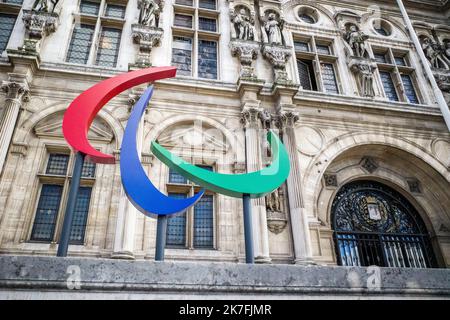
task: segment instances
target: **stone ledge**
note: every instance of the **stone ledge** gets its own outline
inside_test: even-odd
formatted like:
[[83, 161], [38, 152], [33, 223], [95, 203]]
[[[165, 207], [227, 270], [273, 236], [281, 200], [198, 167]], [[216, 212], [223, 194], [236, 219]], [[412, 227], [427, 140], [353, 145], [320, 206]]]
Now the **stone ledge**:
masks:
[[[439, 298], [450, 299], [450, 269], [414, 269], [380, 268], [381, 286], [374, 288], [368, 287], [369, 277], [373, 276], [373, 271], [366, 268], [281, 265], [250, 265], [231, 263], [128, 261], [108, 259], [41, 257], [33, 256], [18, 256], [2, 255], [0, 259], [0, 298], [37, 298], [52, 297], [71, 298], [72, 295], [87, 298], [91, 296], [104, 299], [117, 298], [127, 298], [138, 295], [142, 298], [172, 298], [176, 295], [182, 297], [209, 296], [216, 298], [280, 298], [287, 297], [297, 299], [316, 297], [325, 298], [383, 298], [387, 297], [406, 298]], [[69, 290], [67, 286], [68, 279], [71, 275], [67, 271], [69, 266], [76, 266], [80, 268], [81, 290]]]

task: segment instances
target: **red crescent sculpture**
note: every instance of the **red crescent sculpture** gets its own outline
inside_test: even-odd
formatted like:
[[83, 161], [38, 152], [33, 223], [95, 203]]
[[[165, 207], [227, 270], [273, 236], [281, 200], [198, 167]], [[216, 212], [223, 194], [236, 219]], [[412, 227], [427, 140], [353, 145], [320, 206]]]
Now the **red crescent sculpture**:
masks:
[[98, 151], [89, 143], [87, 136], [90, 125], [101, 108], [113, 98], [122, 92], [134, 86], [161, 79], [173, 77], [176, 75], [176, 67], [153, 67], [125, 73], [105, 80], [93, 86], [79, 95], [69, 106], [64, 115], [63, 122], [63, 134], [69, 145], [77, 151], [84, 153], [90, 160], [96, 163], [112, 164], [116, 162], [113, 155], [105, 154]]

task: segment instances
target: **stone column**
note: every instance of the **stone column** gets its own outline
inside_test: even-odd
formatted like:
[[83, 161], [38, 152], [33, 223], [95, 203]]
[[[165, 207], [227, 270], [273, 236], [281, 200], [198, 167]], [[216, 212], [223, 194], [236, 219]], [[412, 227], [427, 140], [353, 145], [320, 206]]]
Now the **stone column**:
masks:
[[[257, 171], [261, 169], [261, 152], [259, 135], [261, 127], [260, 126], [259, 114], [261, 110], [258, 108], [251, 107], [249, 108], [244, 108], [242, 115], [242, 122], [245, 128], [246, 160], [246, 166], [247, 172]], [[268, 263], [271, 261], [269, 251], [268, 232], [265, 201], [264, 198], [251, 199], [252, 207], [252, 219], [254, 242], [255, 263]]]
[[311, 240], [308, 219], [303, 207], [303, 202], [301, 192], [301, 178], [294, 126], [295, 122], [299, 119], [298, 115], [290, 111], [279, 111], [279, 124], [283, 134], [283, 142], [288, 152], [291, 165], [291, 171], [287, 181], [288, 199], [294, 249], [295, 259], [295, 264], [312, 264], [312, 259]]
[[28, 82], [24, 79], [17, 79], [13, 80], [12, 79], [3, 82], [1, 88], [6, 94], [5, 104], [0, 126], [0, 174], [3, 170], [3, 168], [9, 147], [11, 143], [15, 127], [16, 126], [23, 101], [26, 100], [29, 91]]
[[[125, 259], [134, 259], [134, 249], [137, 215], [138, 213], [136, 208], [129, 201], [122, 187], [121, 188], [121, 192], [119, 204], [118, 215], [116, 222], [115, 235], [112, 258]], [[139, 153], [139, 157], [141, 158], [144, 135], [144, 117], [142, 117], [138, 130], [137, 137], [137, 146]], [[135, 96], [129, 99], [129, 103], [133, 105], [137, 101], [137, 97]]]

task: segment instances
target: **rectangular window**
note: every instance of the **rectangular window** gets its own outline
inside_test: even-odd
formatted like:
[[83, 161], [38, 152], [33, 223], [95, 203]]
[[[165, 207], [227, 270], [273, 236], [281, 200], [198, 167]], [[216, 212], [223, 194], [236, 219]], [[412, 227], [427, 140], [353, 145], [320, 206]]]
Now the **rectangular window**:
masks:
[[304, 91], [305, 90], [310, 90], [317, 91], [317, 89], [313, 68], [312, 61], [308, 60], [305, 60], [297, 59], [297, 63], [299, 75], [300, 83]]
[[399, 66], [406, 66], [406, 62], [404, 57], [396, 56], [395, 58], [394, 56], [395, 62], [395, 64]]
[[178, 173], [171, 169], [169, 169], [169, 183], [182, 184], [187, 184], [188, 182], [186, 178]]
[[71, 244], [83, 244], [84, 239], [87, 220], [89, 209], [92, 187], [80, 187], [78, 193], [75, 206], [74, 213], [73, 223], [71, 228], [70, 239]]
[[65, 154], [50, 154], [46, 170], [46, 174], [55, 175], [60, 175], [65, 176], [67, 172], [67, 170], [69, 159], [69, 155]]
[[175, 14], [174, 21], [174, 26], [182, 27], [192, 29], [192, 20], [193, 22], [192, 16], [189, 15]]
[[410, 103], [414, 104], [418, 104], [420, 103], [417, 97], [415, 89], [410, 75], [406, 74], [402, 74], [401, 77], [405, 92], [407, 98], [409, 102]]
[[316, 45], [317, 51], [320, 54], [330, 55], [331, 54], [330, 47], [327, 45]]
[[296, 51], [308, 52], [310, 51], [310, 47], [308, 42], [298, 41], [294, 41], [294, 47]]
[[322, 77], [324, 87], [326, 92], [338, 94], [339, 92], [336, 76], [333, 64], [327, 63], [321, 63]]
[[117, 62], [121, 36], [121, 30], [119, 29], [103, 27], [101, 32], [97, 54], [96, 63], [98, 65], [108, 67], [115, 67]]
[[[181, 247], [185, 247], [186, 243], [186, 212], [175, 216], [171, 215], [167, 220], [167, 224], [166, 243], [167, 246]], [[186, 198], [186, 194], [178, 193], [170, 193], [168, 194], [171, 198], [182, 199]]]
[[94, 32], [95, 27], [92, 25], [88, 25], [82, 24], [74, 27], [72, 38], [70, 43], [66, 61], [71, 63], [86, 64], [88, 60]]
[[376, 61], [376, 62], [381, 63], [388, 63], [387, 59], [386, 54], [374, 53], [374, 57]]
[[392, 78], [391, 74], [388, 72], [380, 72], [380, 74], [383, 86], [385, 93], [389, 100], [394, 101], [399, 101], [397, 93]]
[[194, 248], [213, 248], [213, 195], [204, 195], [197, 203], [194, 207]]
[[125, 17], [125, 6], [119, 5], [107, 4], [105, 15], [108, 17], [110, 17], [122, 19]]
[[201, 30], [215, 32], [217, 31], [217, 26], [216, 19], [205, 18], [203, 17], [199, 17], [199, 29]]
[[209, 9], [212, 10], [216, 10], [216, 0], [199, 0], [199, 8]]
[[96, 164], [92, 162], [83, 161], [85, 162], [83, 164], [81, 176], [85, 178], [94, 178], [95, 176]]
[[98, 15], [100, 6], [100, 3], [91, 1], [81, 0], [80, 5], [80, 13], [90, 15]]
[[180, 5], [191, 6], [192, 8], [193, 4], [193, 0], [176, 0], [176, 2], [175, 3]]
[[202, 78], [211, 79], [217, 79], [217, 42], [213, 41], [205, 40], [199, 40], [198, 47], [198, 77]]
[[177, 74], [180, 75], [188, 75], [188, 76], [192, 75], [192, 39], [185, 37], [174, 37], [173, 41], [172, 58], [172, 64], [177, 67]]
[[6, 49], [9, 39], [15, 24], [16, 18], [16, 16], [7, 14], [0, 13], [0, 54]]
[[57, 217], [60, 205], [63, 187], [64, 186], [56, 185], [44, 184], [42, 187], [34, 222], [31, 236], [31, 240], [38, 241], [45, 241], [49, 242], [53, 240]]

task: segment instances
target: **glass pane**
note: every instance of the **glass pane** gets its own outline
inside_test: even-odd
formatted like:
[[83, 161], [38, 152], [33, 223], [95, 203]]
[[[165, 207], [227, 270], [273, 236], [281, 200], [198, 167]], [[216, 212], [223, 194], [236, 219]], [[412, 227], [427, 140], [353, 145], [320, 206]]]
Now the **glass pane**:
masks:
[[23, 0], [5, 0], [2, 2], [12, 4], [16, 4], [21, 5], [23, 2]]
[[388, 63], [387, 59], [385, 54], [375, 53], [374, 52], [374, 57], [377, 62], [380, 63]]
[[189, 15], [175, 14], [174, 21], [174, 26], [189, 28], [192, 28], [192, 16]]
[[323, 82], [324, 86], [326, 92], [338, 94], [339, 92], [337, 84], [337, 81], [333, 65], [328, 63], [321, 63], [322, 73]]
[[[175, 246], [184, 247], [186, 244], [186, 212], [174, 216], [172, 215], [168, 217], [167, 222], [166, 245], [169, 246]], [[178, 193], [170, 193], [168, 194], [171, 198], [182, 199], [186, 198], [186, 194]]]
[[178, 4], [188, 6], [193, 6], [193, 0], [176, 0], [175, 3]]
[[395, 60], [396, 65], [401, 66], [406, 66], [406, 62], [404, 58], [405, 57], [396, 57], [394, 58]]
[[197, 203], [194, 207], [194, 247], [199, 248], [213, 248], [213, 195], [203, 195], [201, 199]]
[[198, 67], [198, 77], [202, 78], [211, 79], [217, 79], [217, 42], [213, 41], [203, 40], [199, 40]]
[[330, 47], [327, 45], [316, 45], [317, 51], [320, 54], [330, 55], [331, 54]]
[[117, 62], [118, 55], [120, 43], [121, 33], [121, 29], [109, 28], [103, 27], [101, 33], [97, 55], [96, 64], [102, 66], [111, 67], [115, 67]]
[[192, 39], [184, 37], [174, 37], [173, 41], [172, 56], [172, 65], [177, 66], [177, 75], [186, 75], [191, 76], [192, 50]]
[[42, 241], [52, 241], [53, 239], [57, 216], [60, 204], [63, 187], [59, 185], [54, 185], [44, 184], [42, 187], [34, 222], [31, 236], [31, 240]]
[[389, 34], [385, 29], [380, 27], [381, 28], [375, 28], [376, 32], [381, 35], [384, 36], [388, 36]]
[[297, 64], [298, 68], [300, 83], [304, 91], [305, 90], [313, 90], [312, 86], [310, 66], [306, 63], [300, 60], [297, 60]]
[[70, 235], [70, 242], [74, 244], [83, 244], [86, 226], [89, 209], [92, 187], [80, 187], [78, 193], [75, 206], [73, 222]]
[[199, 17], [199, 29], [202, 30], [207, 31], [216, 32], [216, 19], [212, 19], [201, 17]]
[[80, 13], [84, 14], [93, 15], [98, 15], [100, 6], [100, 3], [83, 0], [80, 3]]
[[4, 14], [0, 14], [0, 54], [6, 49], [10, 36], [14, 26], [16, 20], [16, 16], [14, 15]]
[[68, 62], [82, 64], [86, 64], [88, 60], [94, 32], [95, 27], [91, 25], [79, 25], [74, 28], [71, 41], [68, 52], [66, 60]]
[[420, 103], [417, 97], [415, 89], [410, 75], [404, 74], [402, 74], [401, 77], [403, 84], [406, 96], [407, 96], [409, 102], [413, 104], [418, 104]]
[[125, 14], [125, 6], [117, 5], [107, 4], [107, 6], [105, 14], [106, 16], [116, 18], [124, 18]]
[[169, 169], [169, 183], [183, 184], [187, 184], [187, 179], [183, 176], [179, 174], [171, 169]]
[[398, 97], [392, 78], [390, 73], [388, 72], [380, 72], [381, 80], [382, 80], [383, 86], [385, 93], [389, 100], [394, 101], [398, 101]]
[[46, 174], [59, 175], [66, 175], [69, 159], [69, 155], [63, 154], [50, 154], [46, 170]]
[[199, 7], [202, 8], [213, 10], [216, 10], [216, 0], [199, 0]]
[[311, 16], [307, 14], [300, 14], [299, 16], [302, 21], [310, 24], [314, 24], [315, 23], [315, 19]]
[[294, 41], [294, 47], [296, 51], [310, 52], [309, 44], [308, 42], [298, 41]]
[[82, 177], [89, 178], [94, 178], [95, 176], [96, 164], [91, 162], [84, 161], [82, 169]]

